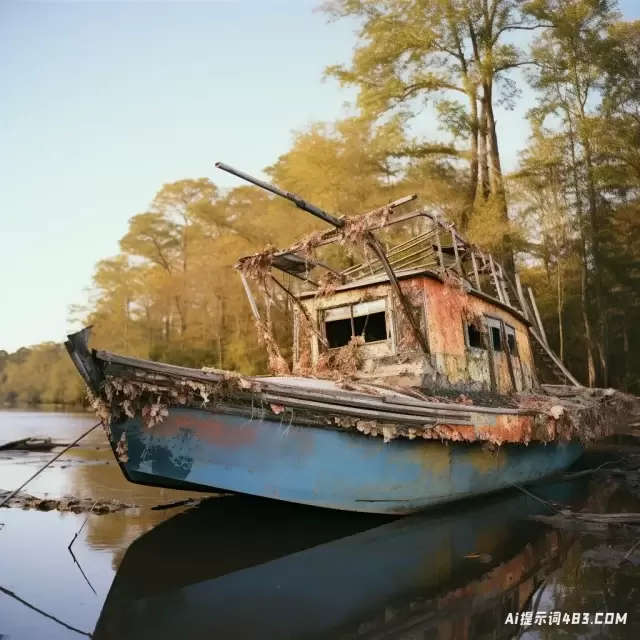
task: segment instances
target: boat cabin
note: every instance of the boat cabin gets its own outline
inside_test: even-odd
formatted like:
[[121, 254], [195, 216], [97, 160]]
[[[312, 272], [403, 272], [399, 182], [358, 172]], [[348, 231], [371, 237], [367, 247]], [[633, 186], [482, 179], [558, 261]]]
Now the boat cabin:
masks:
[[[369, 278], [339, 287], [331, 296], [323, 297], [309, 293], [301, 294], [300, 299], [310, 316], [315, 319], [326, 344], [315, 334], [305, 336], [301, 330], [295, 331], [294, 355], [303, 350], [300, 340], [311, 340], [311, 364], [317, 364], [324, 351], [347, 347], [353, 338], [361, 336], [358, 378], [394, 378], [394, 384], [436, 389], [440, 387], [456, 387], [462, 390], [493, 390], [501, 394], [533, 388], [537, 385], [527, 320], [497, 304], [443, 283], [433, 272], [423, 269], [397, 274], [403, 295], [408, 301], [429, 351], [425, 352], [404, 315], [404, 311], [386, 277]], [[300, 314], [296, 314], [296, 322], [300, 323]]]
[[[270, 299], [267, 288], [272, 285], [280, 296], [290, 297], [294, 313], [293, 350], [294, 372], [315, 376], [350, 363], [354, 378], [381, 384], [421, 389], [433, 392], [492, 392], [500, 395], [536, 389], [541, 381], [536, 351], [545, 356], [545, 376], [552, 381], [579, 385], [548, 346], [531, 290], [527, 301], [517, 274], [511, 275], [491, 256], [461, 238], [454, 227], [424, 209], [398, 215], [396, 209], [414, 198], [409, 196], [365, 215], [337, 219], [336, 228], [314, 234], [284, 251], [269, 251], [242, 259], [237, 266], [254, 313], [264, 332], [269, 331], [261, 317], [248, 280], [258, 283]], [[287, 285], [273, 275], [273, 270], [285, 276]], [[333, 264], [319, 254], [323, 251], [333, 258]]]

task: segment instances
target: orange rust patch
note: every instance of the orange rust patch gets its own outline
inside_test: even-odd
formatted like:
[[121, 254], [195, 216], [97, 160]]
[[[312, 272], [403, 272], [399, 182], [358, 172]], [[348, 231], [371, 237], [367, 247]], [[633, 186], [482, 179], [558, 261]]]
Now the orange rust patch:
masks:
[[234, 448], [243, 446], [253, 443], [257, 436], [257, 431], [254, 425], [249, 421], [241, 428], [223, 423], [213, 418], [205, 419], [190, 415], [182, 415], [178, 416], [170, 414], [164, 421], [153, 428], [153, 433], [163, 437], [170, 437], [177, 434], [182, 429], [193, 430], [199, 439], [216, 445]]
[[426, 430], [420, 435], [426, 439], [441, 439], [451, 441], [464, 441], [469, 442], [484, 441], [500, 445], [504, 443], [527, 443], [533, 440], [546, 441], [552, 440], [559, 435], [558, 422], [552, 417], [539, 416], [536, 421], [536, 417], [529, 415], [495, 415], [495, 423], [475, 426], [467, 426], [439, 424], [432, 428]]
[[[424, 278], [423, 285], [427, 300], [427, 320], [430, 344], [433, 353], [444, 354], [455, 359], [461, 359], [458, 368], [453, 364], [448, 365], [462, 371], [465, 366], [467, 350], [463, 326], [466, 317], [487, 315], [499, 319], [515, 329], [518, 354], [528, 375], [526, 382], [530, 384], [530, 371], [534, 367], [527, 327], [517, 317], [489, 302], [468, 294], [456, 286], [447, 286], [436, 280]], [[494, 359], [498, 391], [502, 393], [512, 391], [512, 386], [506, 355], [502, 352], [495, 352]], [[519, 368], [518, 364], [514, 363], [515, 367]]]

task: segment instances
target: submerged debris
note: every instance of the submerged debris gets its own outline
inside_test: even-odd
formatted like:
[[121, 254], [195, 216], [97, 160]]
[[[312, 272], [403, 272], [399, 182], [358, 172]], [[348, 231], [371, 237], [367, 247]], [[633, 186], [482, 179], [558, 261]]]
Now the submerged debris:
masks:
[[[40, 498], [27, 494], [21, 493], [12, 498], [4, 507], [9, 508], [18, 508], [43, 511], [49, 511], [70, 512], [78, 514], [91, 512], [100, 515], [102, 515], [124, 511], [124, 510], [136, 508], [136, 505], [123, 503], [116, 500], [95, 500], [91, 498], [84, 498], [64, 497], [59, 499], [45, 498]], [[11, 492], [8, 491], [0, 490], [0, 501]]]
[[36, 438], [29, 437], [0, 444], [0, 451], [25, 451], [48, 452], [55, 448], [68, 446], [67, 444], [55, 442], [50, 438]]
[[614, 568], [619, 568], [625, 565], [640, 566], [640, 550], [637, 543], [628, 550], [602, 545], [592, 549], [587, 550], [582, 553], [582, 560], [586, 565]]

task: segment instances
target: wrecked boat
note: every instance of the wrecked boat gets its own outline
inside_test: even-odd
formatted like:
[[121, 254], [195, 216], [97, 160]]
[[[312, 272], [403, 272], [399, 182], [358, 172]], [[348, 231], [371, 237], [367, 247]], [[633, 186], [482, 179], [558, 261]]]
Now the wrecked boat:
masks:
[[[584, 443], [607, 435], [615, 424], [639, 413], [639, 399], [611, 390], [583, 388], [549, 346], [531, 288], [526, 294], [517, 274], [508, 272], [493, 256], [465, 241], [452, 225], [426, 209], [401, 212], [416, 196], [408, 196], [364, 215], [339, 218], [273, 186], [218, 162], [218, 167], [288, 200], [330, 225], [285, 250], [272, 249], [241, 259], [237, 265], [261, 341], [268, 350], [272, 376], [248, 376], [212, 369], [191, 369], [88, 349], [89, 328], [69, 336], [66, 348], [89, 389], [92, 404], [103, 423], [122, 471], [131, 482], [175, 489], [234, 492], [329, 508], [384, 514], [407, 514], [446, 502], [530, 483], [565, 469], [581, 455]], [[293, 320], [293, 355], [291, 365], [283, 356], [274, 334], [271, 309], [286, 304]]]

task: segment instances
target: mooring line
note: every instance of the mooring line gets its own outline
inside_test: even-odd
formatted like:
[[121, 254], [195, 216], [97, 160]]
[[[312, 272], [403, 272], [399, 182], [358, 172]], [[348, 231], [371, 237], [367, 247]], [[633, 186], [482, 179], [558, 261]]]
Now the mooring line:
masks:
[[559, 513], [558, 509], [555, 508], [550, 502], [543, 499], [528, 491], [521, 486], [517, 484], [513, 483], [508, 483], [523, 492], [529, 496], [540, 502], [555, 513]]

